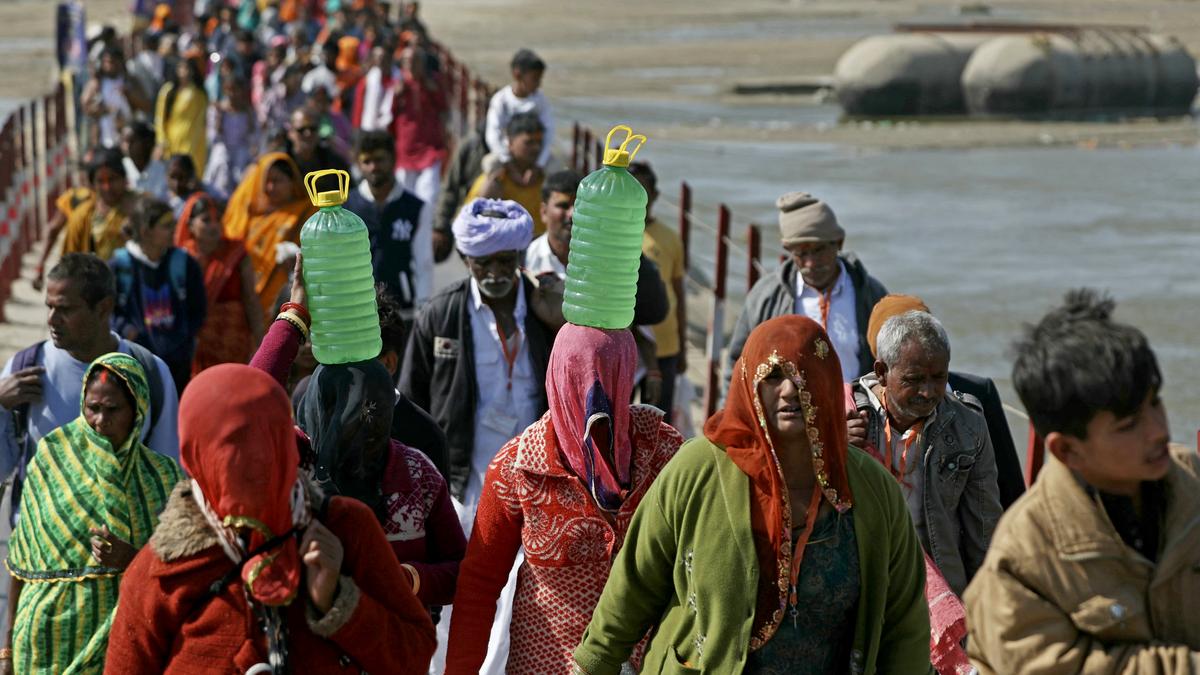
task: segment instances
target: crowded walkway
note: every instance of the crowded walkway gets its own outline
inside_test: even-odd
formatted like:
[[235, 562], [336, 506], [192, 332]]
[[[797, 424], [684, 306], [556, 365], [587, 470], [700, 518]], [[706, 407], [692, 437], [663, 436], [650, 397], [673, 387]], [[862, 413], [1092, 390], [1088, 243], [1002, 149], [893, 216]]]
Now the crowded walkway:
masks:
[[[775, 200], [782, 264], [757, 280], [736, 312], [728, 352], [704, 355], [689, 335], [687, 250], [679, 234], [656, 216], [660, 179], [643, 135], [615, 126], [592, 168], [555, 134], [566, 125], [540, 87], [556, 66], [528, 45], [512, 45], [505, 81], [468, 121], [454, 104], [455, 64], [412, 2], [285, 0], [135, 2], [131, 32], [104, 30], [86, 38], [76, 82], [76, 184], [56, 195], [13, 294], [3, 337], [11, 355], [0, 374], [0, 500], [6, 573], [0, 673], [664, 673], [1190, 673], [1200, 670], [1200, 634], [1185, 613], [1200, 596], [1197, 576], [1200, 458], [1170, 441], [1158, 358], [1140, 329], [1113, 319], [1114, 300], [1097, 290], [1072, 290], [1036, 324], [1012, 331], [1014, 384], [1045, 469], [1023, 466], [995, 382], [958, 366], [954, 340], [933, 309], [851, 250], [863, 224], [838, 219], [839, 204], [797, 189]], [[706, 418], [691, 383], [709, 382], [713, 413]]]

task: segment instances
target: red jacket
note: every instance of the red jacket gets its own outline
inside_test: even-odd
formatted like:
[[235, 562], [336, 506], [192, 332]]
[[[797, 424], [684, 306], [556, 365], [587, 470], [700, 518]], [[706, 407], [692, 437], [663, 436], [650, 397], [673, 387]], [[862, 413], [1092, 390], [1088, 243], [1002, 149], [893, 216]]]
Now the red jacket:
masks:
[[[211, 597], [207, 588], [232, 567], [193, 500], [189, 483], [178, 484], [161, 516], [158, 530], [125, 572], [108, 648], [105, 672], [114, 674], [153, 673], [183, 674], [244, 673], [252, 665], [266, 661], [266, 642], [248, 607], [240, 577]], [[283, 610], [289, 634], [288, 655], [293, 672], [328, 673], [414, 673], [427, 671], [437, 640], [427, 610], [413, 593], [408, 574], [400, 568], [372, 511], [352, 498], [331, 498], [324, 523], [341, 541], [344, 551], [341, 582], [331, 611], [315, 622], [306, 612], [309, 604], [303, 582], [295, 600]]]
[[510, 644], [506, 672], [515, 675], [571, 672], [574, 663], [572, 654], [587, 627], [631, 519], [647, 489], [683, 442], [679, 432], [662, 421], [662, 412], [648, 406], [630, 405], [633, 446], [631, 488], [613, 520], [607, 519], [583, 484], [560, 457], [548, 413], [499, 450], [489, 467], [467, 552], [461, 565], [447, 652], [446, 675], [475, 675], [485, 658], [496, 605], [519, 548], [524, 545], [525, 560], [519, 573], [510, 629]]

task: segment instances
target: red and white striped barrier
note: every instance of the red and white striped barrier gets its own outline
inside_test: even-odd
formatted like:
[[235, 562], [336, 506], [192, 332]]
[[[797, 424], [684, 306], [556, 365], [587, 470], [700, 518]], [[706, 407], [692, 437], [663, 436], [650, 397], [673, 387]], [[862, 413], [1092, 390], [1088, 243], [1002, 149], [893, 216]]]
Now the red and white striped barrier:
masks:
[[21, 258], [41, 238], [44, 222], [52, 212], [54, 198], [70, 185], [70, 161], [65, 112], [66, 92], [60, 84], [55, 92], [22, 104], [0, 123], [0, 321], [4, 321], [4, 306], [10, 297], [12, 282], [21, 274]]

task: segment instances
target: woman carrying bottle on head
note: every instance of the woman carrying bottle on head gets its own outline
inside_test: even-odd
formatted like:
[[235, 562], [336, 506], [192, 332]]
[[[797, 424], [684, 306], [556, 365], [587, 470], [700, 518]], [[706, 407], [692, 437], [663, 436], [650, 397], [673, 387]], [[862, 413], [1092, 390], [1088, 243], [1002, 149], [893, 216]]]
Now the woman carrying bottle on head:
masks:
[[545, 379], [549, 412], [500, 449], [488, 468], [466, 556], [462, 564], [450, 630], [446, 667], [447, 675], [477, 673], [484, 662], [499, 597], [522, 545], [524, 549], [509, 626], [510, 644], [506, 672], [514, 675], [570, 672], [571, 651], [581, 637], [610, 572], [613, 555], [623, 547], [633, 514], [660, 472], [684, 441], [677, 431], [662, 421], [662, 412], [650, 406], [630, 405], [637, 354], [630, 330], [604, 330], [567, 324], [556, 335]]

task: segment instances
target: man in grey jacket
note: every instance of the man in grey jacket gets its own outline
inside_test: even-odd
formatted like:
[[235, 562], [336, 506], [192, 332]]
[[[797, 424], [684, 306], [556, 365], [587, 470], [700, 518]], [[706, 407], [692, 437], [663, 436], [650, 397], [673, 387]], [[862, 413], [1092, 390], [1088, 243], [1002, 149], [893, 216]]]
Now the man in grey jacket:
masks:
[[732, 333], [726, 382], [751, 330], [768, 319], [789, 314], [802, 314], [821, 324], [826, 330], [842, 365], [844, 381], [849, 382], [872, 369], [874, 361], [865, 337], [871, 311], [877, 301], [887, 294], [886, 288], [866, 271], [862, 263], [851, 253], [842, 251], [846, 234], [828, 205], [805, 192], [792, 192], [777, 199], [782, 245], [790, 256], [773, 275], [763, 276], [750, 291]]
[[849, 442], [871, 454], [888, 467], [900, 483], [920, 540], [953, 591], [960, 596], [982, 563], [1002, 510], [999, 498], [996, 461], [980, 403], [975, 397], [957, 392], [947, 396], [950, 358], [950, 342], [940, 322], [927, 312], [909, 311], [886, 320], [877, 337], [878, 358], [872, 371], [852, 384], [855, 406], [864, 423], [848, 424]]

